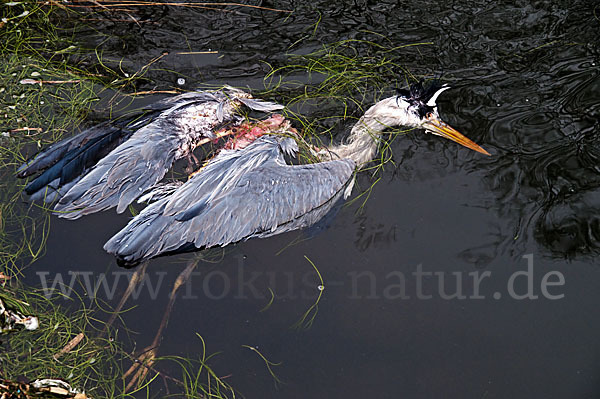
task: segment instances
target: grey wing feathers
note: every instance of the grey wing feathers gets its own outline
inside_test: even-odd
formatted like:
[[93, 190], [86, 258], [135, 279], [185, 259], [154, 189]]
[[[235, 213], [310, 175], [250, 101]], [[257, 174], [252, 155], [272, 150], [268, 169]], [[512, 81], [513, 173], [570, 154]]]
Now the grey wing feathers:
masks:
[[352, 177], [355, 166], [353, 161], [345, 159], [306, 165], [286, 165], [282, 155], [278, 140], [272, 137], [264, 136], [242, 151], [224, 151], [212, 162], [174, 193], [172, 197], [161, 200], [147, 207], [121, 231], [106, 243], [105, 250], [116, 255], [123, 261], [130, 263], [174, 251], [190, 243], [197, 248], [220, 246], [257, 236], [266, 236], [306, 226], [315, 222], [321, 213], [314, 211], [337, 199]]
[[70, 150], [78, 146], [84, 138], [84, 136], [80, 134], [61, 141], [41, 151], [33, 158], [26, 162], [17, 169], [17, 177], [25, 177], [30, 176], [53, 165], [56, 161], [66, 154]]
[[197, 91], [181, 94], [177, 96], [165, 98], [146, 107], [146, 109], [153, 110], [166, 110], [176, 105], [181, 106], [194, 102], [202, 102], [213, 101], [222, 103], [229, 99], [237, 99], [248, 107], [256, 111], [269, 112], [283, 109], [285, 107], [277, 103], [253, 98], [248, 98], [248, 94], [241, 90], [230, 87], [226, 87], [223, 91]]
[[22, 165], [17, 171], [17, 177], [24, 177], [30, 176], [48, 168], [58, 162], [67, 154], [89, 143], [120, 130], [124, 130], [122, 135], [126, 138], [131, 135], [132, 131], [143, 126], [153, 119], [154, 116], [160, 113], [155, 111], [166, 111], [170, 113], [184, 106], [194, 103], [212, 101], [224, 101], [226, 98], [224, 94], [219, 92], [212, 92], [194, 91], [163, 99], [144, 107], [142, 111], [153, 111], [149, 117], [143, 115], [137, 122], [129, 123], [132, 118], [128, 118], [123, 122], [114, 124], [114, 121], [105, 122], [87, 129], [76, 135], [58, 142], [41, 151], [33, 158]]
[[137, 131], [129, 140], [122, 144], [106, 156], [86, 175], [61, 198], [55, 207], [55, 211], [61, 213], [61, 218], [76, 219], [84, 215], [100, 211], [116, 206], [119, 214], [147, 189], [162, 179], [174, 161], [178, 146], [177, 136], [167, 134], [162, 128], [164, 123], [155, 122]]
[[[351, 177], [354, 169], [354, 162], [347, 160], [338, 160], [318, 164], [295, 166], [284, 166], [280, 164], [270, 163], [249, 173], [229, 192], [214, 199], [207, 209], [190, 219], [189, 233], [185, 235], [199, 248], [227, 244], [259, 235], [264, 236], [272, 235], [289, 230], [285, 226], [301, 218], [330, 201], [342, 190]], [[307, 227], [301, 223], [294, 228]], [[213, 226], [211, 229], [201, 228], [206, 225]]]
[[184, 184], [182, 181], [177, 180], [172, 182], [164, 183], [160, 183], [152, 187], [145, 192], [142, 196], [137, 199], [137, 203], [151, 203], [170, 196], [179, 188]]
[[222, 91], [208, 92], [192, 92], [164, 99], [145, 108], [157, 112], [161, 112], [159, 116], [146, 125], [132, 125], [131, 128], [139, 128], [130, 138], [98, 162], [95, 167], [76, 184], [61, 198], [55, 208], [61, 217], [72, 219], [116, 206], [118, 214], [123, 212], [129, 204], [162, 179], [175, 160], [194, 150], [194, 142], [201, 137], [214, 137], [213, 129], [221, 122], [235, 120], [234, 109], [229, 100], [237, 99], [251, 107], [263, 110], [282, 108], [278, 104], [256, 100], [248, 100], [249, 95], [237, 89], [229, 88]]
[[87, 129], [79, 134], [58, 142], [39, 153], [16, 171], [18, 177], [26, 177], [38, 174], [23, 190], [31, 199], [44, 198], [47, 203], [52, 196], [46, 195], [52, 192], [58, 195], [66, 192], [66, 186], [71, 186], [95, 164], [113, 149], [129, 138], [133, 132], [126, 126], [126, 122], [119, 121], [112, 123], [106, 123]]

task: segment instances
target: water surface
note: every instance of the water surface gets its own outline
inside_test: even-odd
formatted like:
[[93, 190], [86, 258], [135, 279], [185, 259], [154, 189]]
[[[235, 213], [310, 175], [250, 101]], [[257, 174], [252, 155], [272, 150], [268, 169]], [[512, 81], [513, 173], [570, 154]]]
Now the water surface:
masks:
[[[313, 238], [289, 245], [302, 234], [297, 232], [231, 246], [219, 264], [200, 264], [186, 292], [181, 293], [162, 341], [161, 354], [199, 355], [202, 346], [195, 333], [205, 338], [209, 352], [221, 351], [213, 368], [248, 398], [432, 398], [594, 398], [600, 394], [600, 343], [597, 338], [600, 274], [597, 257], [600, 247], [600, 148], [599, 9], [594, 2], [497, 1], [412, 2], [360, 1], [336, 2], [264, 1], [262, 6], [295, 11], [291, 14], [236, 8], [231, 12], [173, 7], [147, 7], [136, 14], [140, 22], [102, 22], [96, 31], [82, 32], [81, 38], [91, 49], [101, 43], [104, 56], [123, 61], [123, 69], [134, 72], [162, 53], [169, 52], [146, 74], [150, 80], [139, 89], [167, 89], [185, 76], [187, 89], [202, 83], [229, 83], [260, 88], [269, 65], [285, 66], [288, 53], [307, 53], [326, 43], [352, 38], [369, 40], [391, 47], [427, 41], [433, 44], [403, 50], [403, 65], [415, 75], [440, 76], [454, 87], [439, 98], [440, 113], [448, 122], [492, 153], [490, 158], [421, 132], [413, 132], [392, 142], [396, 167], [387, 166], [362, 211], [358, 202], [342, 209], [329, 226]], [[129, 218], [112, 211], [71, 222], [54, 218], [45, 257], [35, 264], [35, 270], [111, 272], [120, 270], [101, 247]], [[139, 306], [126, 315], [126, 323], [140, 334], [136, 339], [140, 348], [150, 344], [166, 303], [170, 285], [191, 255], [154, 259], [147, 270], [155, 283], [164, 278], [155, 301], [145, 290], [135, 304]], [[290, 328], [316, 300], [320, 281], [305, 255], [318, 267], [326, 287], [311, 329], [297, 331]], [[257, 347], [269, 360], [283, 363], [273, 369], [285, 383], [276, 387], [261, 358], [241, 345]], [[516, 278], [512, 297], [507, 284], [516, 271], [526, 271], [532, 258], [532, 294], [537, 299], [516, 299], [529, 291], [525, 275]], [[358, 188], [368, 188], [374, 180], [366, 173], [358, 179]], [[276, 294], [272, 306], [260, 313], [270, 298], [269, 288]], [[542, 291], [541, 285], [548, 272], [547, 282], [561, 283]], [[444, 298], [457, 291], [459, 278], [462, 298]], [[219, 54], [179, 54], [211, 50]], [[402, 87], [403, 75], [389, 85]], [[473, 279], [482, 278], [478, 293]]]

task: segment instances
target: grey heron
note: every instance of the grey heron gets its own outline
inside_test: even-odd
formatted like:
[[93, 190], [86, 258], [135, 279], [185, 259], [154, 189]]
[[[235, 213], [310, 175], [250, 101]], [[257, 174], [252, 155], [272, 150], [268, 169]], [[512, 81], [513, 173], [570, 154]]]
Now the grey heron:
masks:
[[373, 159], [378, 150], [381, 134], [386, 128], [400, 126], [416, 128], [444, 137], [488, 156], [485, 150], [441, 120], [436, 102], [441, 93], [450, 87], [435, 83], [425, 88], [420, 82], [372, 105], [354, 126], [344, 142], [324, 148], [311, 150], [320, 162], [304, 164], [287, 164], [284, 154], [295, 155], [298, 150], [294, 129], [280, 116], [272, 117], [260, 126], [256, 135], [250, 129], [234, 135], [243, 145], [230, 144], [221, 150], [183, 184], [163, 186], [157, 185], [176, 159], [190, 156], [196, 146], [217, 137], [224, 123], [240, 126], [242, 121], [238, 111], [242, 105], [260, 111], [270, 112], [283, 108], [275, 103], [253, 99], [248, 93], [231, 88], [211, 92], [199, 91], [168, 98], [149, 107], [148, 113], [135, 120], [102, 124], [55, 144], [21, 167], [18, 172], [21, 177], [42, 173], [24, 189], [35, 199], [50, 194], [57, 198], [55, 210], [62, 217], [74, 219], [84, 215], [114, 207], [120, 212], [140, 196], [157, 197], [103, 246], [124, 265], [134, 265], [144, 260], [167, 254], [226, 245], [255, 237], [266, 237], [313, 225], [326, 215], [336, 203], [350, 194], [356, 170]]

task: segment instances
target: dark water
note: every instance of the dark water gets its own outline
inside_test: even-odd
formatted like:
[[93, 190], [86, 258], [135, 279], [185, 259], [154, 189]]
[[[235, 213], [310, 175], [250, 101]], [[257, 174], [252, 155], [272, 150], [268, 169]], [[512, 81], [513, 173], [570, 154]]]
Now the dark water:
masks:
[[[343, 208], [328, 228], [314, 238], [289, 246], [298, 232], [231, 246], [220, 263], [200, 265], [185, 292], [180, 293], [159, 353], [200, 356], [201, 344], [194, 333], [202, 334], [210, 352], [223, 352], [212, 362], [216, 371], [249, 398], [434, 398], [596, 398], [600, 393], [599, 288], [600, 216], [600, 56], [598, 44], [600, 8], [596, 2], [404, 2], [359, 0], [352, 2], [262, 2], [261, 6], [295, 10], [292, 15], [242, 8], [232, 12], [150, 6], [135, 13], [141, 24], [117, 22], [98, 27], [114, 36], [108, 39], [90, 30], [81, 37], [91, 48], [103, 41], [104, 56], [124, 60], [123, 67], [133, 72], [164, 52], [169, 52], [146, 76], [151, 79], [142, 89], [166, 89], [184, 75], [187, 89], [205, 82], [260, 85], [268, 64], [284, 65], [287, 51], [306, 53], [325, 43], [354, 38], [373, 40], [393, 46], [419, 42], [434, 42], [406, 52], [403, 65], [415, 75], [441, 75], [454, 86], [439, 99], [441, 114], [447, 121], [492, 153], [489, 158], [417, 131], [393, 142], [396, 167], [388, 166], [361, 213], [356, 204]], [[54, 219], [45, 257], [35, 265], [36, 270], [112, 272], [120, 270], [101, 247], [128, 219], [110, 212], [73, 222]], [[136, 339], [140, 348], [150, 344], [166, 303], [170, 285], [190, 256], [155, 259], [147, 269], [154, 284], [166, 273], [156, 301], [145, 291], [125, 320], [139, 335]], [[316, 300], [320, 281], [305, 255], [313, 261], [323, 276], [325, 289], [312, 328], [299, 331], [290, 328]], [[285, 383], [276, 388], [261, 358], [241, 345], [257, 347], [270, 361], [283, 363], [273, 369]], [[176, 53], [216, 49], [217, 55]], [[367, 174], [358, 180], [361, 189], [373, 182]], [[276, 294], [272, 306], [260, 313], [270, 298], [269, 288]], [[463, 298], [446, 299], [460, 288]], [[289, 51], [289, 45], [305, 38]]]

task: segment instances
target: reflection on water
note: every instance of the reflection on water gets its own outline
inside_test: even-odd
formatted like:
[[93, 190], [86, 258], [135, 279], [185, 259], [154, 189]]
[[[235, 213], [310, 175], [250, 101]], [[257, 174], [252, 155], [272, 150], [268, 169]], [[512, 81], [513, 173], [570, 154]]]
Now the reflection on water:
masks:
[[[595, 251], [596, 245], [589, 246], [589, 234], [579, 235], [570, 239], [578, 241], [565, 246], [566, 237], [556, 241], [556, 235], [560, 233], [562, 223], [572, 224], [573, 220], [558, 216], [567, 204], [575, 205], [579, 198], [597, 189], [600, 178], [598, 167], [598, 101], [587, 89], [598, 85], [598, 69], [593, 67], [589, 59], [573, 58], [572, 49], [559, 48], [552, 57], [561, 64], [560, 68], [542, 63], [536, 72], [534, 63], [528, 71], [527, 91], [510, 99], [497, 99], [500, 103], [499, 111], [489, 127], [489, 134], [499, 147], [499, 153], [486, 167], [490, 186], [497, 195], [500, 216], [511, 218], [519, 227], [514, 231], [516, 244], [525, 240], [536, 224], [539, 230], [553, 230], [554, 234], [536, 234], [539, 243], [556, 255], [571, 256], [579, 252]], [[587, 219], [588, 211], [576, 216], [582, 222]], [[588, 230], [584, 224], [577, 230]], [[509, 240], [510, 234], [507, 230], [506, 235]]]
[[570, 258], [586, 255], [597, 255], [600, 248], [600, 226], [598, 217], [600, 210], [600, 193], [597, 186], [590, 186], [589, 190], [585, 189], [554, 198], [541, 211], [541, 215], [537, 222], [535, 232], [537, 240], [542, 243], [556, 256], [562, 256]]
[[356, 247], [360, 251], [364, 251], [370, 248], [376, 249], [381, 248], [389, 248], [397, 243], [396, 231], [397, 227], [396, 225], [389, 226], [382, 223], [375, 224], [377, 225], [370, 224], [365, 215], [361, 215], [356, 218], [356, 222], [359, 226], [357, 231], [356, 238], [354, 242]]

